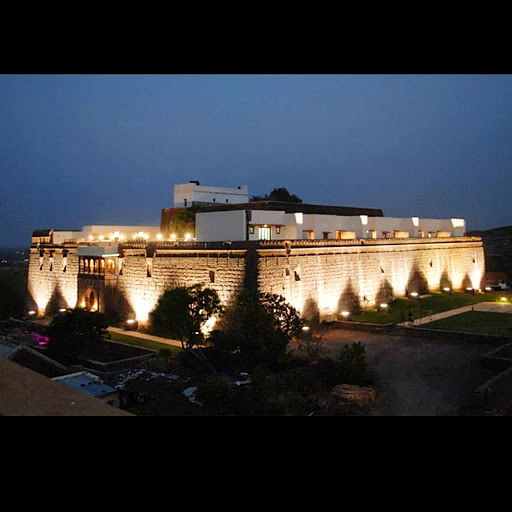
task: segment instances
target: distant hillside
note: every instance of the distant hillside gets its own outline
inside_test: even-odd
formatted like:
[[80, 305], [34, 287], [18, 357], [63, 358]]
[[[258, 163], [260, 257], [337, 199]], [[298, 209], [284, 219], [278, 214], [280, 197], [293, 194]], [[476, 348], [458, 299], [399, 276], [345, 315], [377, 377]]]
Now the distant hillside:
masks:
[[483, 240], [486, 260], [486, 270], [489, 272], [507, 272], [509, 281], [512, 280], [512, 226], [506, 226], [482, 231], [473, 231], [467, 232], [468, 236], [481, 236]]

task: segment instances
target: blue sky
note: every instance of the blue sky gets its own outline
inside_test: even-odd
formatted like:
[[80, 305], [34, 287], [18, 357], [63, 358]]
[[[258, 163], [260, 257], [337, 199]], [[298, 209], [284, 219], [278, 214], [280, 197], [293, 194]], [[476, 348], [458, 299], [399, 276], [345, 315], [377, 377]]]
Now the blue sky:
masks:
[[196, 179], [205, 184], [224, 186], [248, 185], [250, 194], [263, 194], [281, 185], [311, 203], [382, 208], [386, 216], [466, 217], [469, 230], [512, 225], [509, 197], [512, 189], [512, 75], [291, 75], [0, 75], [0, 225], [2, 229], [1, 246], [26, 246], [33, 228], [75, 229], [88, 224], [159, 224], [161, 208], [172, 206], [172, 185]]

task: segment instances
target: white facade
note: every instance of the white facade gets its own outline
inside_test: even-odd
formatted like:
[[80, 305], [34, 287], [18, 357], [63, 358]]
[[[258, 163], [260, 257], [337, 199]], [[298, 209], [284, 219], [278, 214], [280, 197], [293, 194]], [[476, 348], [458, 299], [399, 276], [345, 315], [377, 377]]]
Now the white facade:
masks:
[[355, 216], [344, 216], [320, 214], [286, 213], [282, 211], [258, 210], [231, 210], [227, 211], [196, 213], [196, 241], [217, 241], [323, 239], [389, 238], [418, 238], [461, 237], [465, 235], [466, 225], [464, 219], [425, 219], [417, 217], [404, 218]]
[[160, 226], [133, 226], [111, 225], [93, 225], [91, 226], [83, 226], [80, 237], [85, 241], [127, 241], [137, 239], [153, 240], [158, 239], [158, 235], [160, 234]]
[[188, 207], [196, 205], [236, 204], [245, 203], [249, 202], [248, 186], [228, 187], [214, 187], [201, 185], [196, 182], [174, 185], [174, 207]]

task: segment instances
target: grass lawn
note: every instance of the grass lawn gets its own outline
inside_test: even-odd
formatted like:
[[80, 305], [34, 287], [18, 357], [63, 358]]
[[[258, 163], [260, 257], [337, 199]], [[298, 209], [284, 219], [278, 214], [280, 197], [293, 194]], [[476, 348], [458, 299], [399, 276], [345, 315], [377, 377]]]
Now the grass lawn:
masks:
[[448, 330], [489, 334], [512, 337], [512, 314], [473, 311], [440, 320], [427, 324], [422, 325], [422, 327], [433, 329]]
[[501, 297], [506, 297], [509, 302], [512, 300], [512, 292], [502, 292], [480, 293], [473, 295], [468, 293], [456, 292], [449, 294], [437, 292], [432, 292], [431, 296], [416, 300], [410, 300], [403, 298], [396, 299], [389, 306], [388, 311], [379, 311], [375, 309], [364, 311], [358, 314], [352, 315], [351, 320], [358, 322], [378, 323], [382, 324], [387, 323], [398, 323], [410, 320], [409, 315], [412, 314], [412, 319], [421, 318], [433, 314], [481, 302], [499, 302]]
[[148, 340], [143, 339], [134, 337], [127, 335], [110, 332], [110, 337], [111, 341], [118, 342], [137, 347], [144, 348], [151, 350], [158, 351], [161, 349], [166, 349], [170, 350], [174, 352], [178, 352], [182, 350], [181, 348], [174, 346], [159, 343]]

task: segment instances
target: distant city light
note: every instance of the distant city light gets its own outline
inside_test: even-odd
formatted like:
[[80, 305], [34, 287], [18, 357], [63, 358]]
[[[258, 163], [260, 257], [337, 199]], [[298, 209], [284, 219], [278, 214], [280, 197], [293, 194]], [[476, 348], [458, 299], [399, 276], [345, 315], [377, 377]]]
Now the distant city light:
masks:
[[503, 302], [507, 302], [507, 298], [505, 297], [501, 297], [501, 301]]

